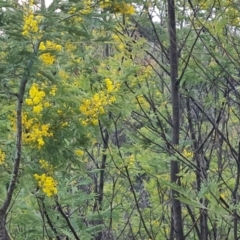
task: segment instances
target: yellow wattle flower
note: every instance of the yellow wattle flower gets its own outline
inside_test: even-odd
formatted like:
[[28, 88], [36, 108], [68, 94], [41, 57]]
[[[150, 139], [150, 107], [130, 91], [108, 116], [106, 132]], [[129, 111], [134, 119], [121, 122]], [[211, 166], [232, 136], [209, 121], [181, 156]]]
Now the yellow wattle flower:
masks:
[[5, 156], [6, 156], [4, 152], [0, 149], [0, 165], [2, 165], [5, 161]]

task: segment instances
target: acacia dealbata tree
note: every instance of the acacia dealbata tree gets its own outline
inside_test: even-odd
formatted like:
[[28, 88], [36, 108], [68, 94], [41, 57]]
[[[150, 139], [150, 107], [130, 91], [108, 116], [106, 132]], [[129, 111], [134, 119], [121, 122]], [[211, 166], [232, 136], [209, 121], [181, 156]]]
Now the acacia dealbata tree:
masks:
[[1, 1], [1, 24], [0, 119], [0, 166], [1, 170], [0, 199], [0, 239], [153, 239], [238, 239], [240, 235], [238, 228], [239, 214], [239, 165], [240, 161], [239, 132], [239, 29], [240, 25], [239, 6], [237, 1], [148, 1], [53, 1], [49, 6], [43, 0], [39, 2], [28, 1], [21, 3], [14, 1]]

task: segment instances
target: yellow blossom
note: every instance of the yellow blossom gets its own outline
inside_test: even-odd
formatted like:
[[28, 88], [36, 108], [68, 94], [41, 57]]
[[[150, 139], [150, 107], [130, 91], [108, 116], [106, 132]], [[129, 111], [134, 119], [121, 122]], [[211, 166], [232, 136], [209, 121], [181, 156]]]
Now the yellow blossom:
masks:
[[116, 101], [116, 97], [114, 96], [110, 96], [109, 100], [109, 104], [115, 102]]
[[149, 108], [149, 104], [146, 99], [143, 95], [139, 95], [141, 96], [137, 96], [137, 103], [138, 107], [145, 109]]
[[71, 7], [69, 11], [68, 10], [68, 14], [74, 14], [76, 12], [76, 8], [75, 7]]
[[98, 119], [96, 118], [92, 118], [91, 121], [92, 124], [96, 126], [98, 123]]
[[106, 79], [105, 80], [106, 85], [107, 89], [107, 92], [111, 92], [115, 89], [114, 88], [112, 81], [108, 78]]
[[45, 174], [37, 175], [39, 174], [34, 174], [34, 177], [35, 179], [38, 183], [38, 185], [47, 196], [50, 197], [57, 194], [57, 187], [56, 189], [57, 184], [56, 179], [55, 181], [53, 177], [47, 175], [44, 173]]
[[33, 106], [33, 112], [39, 114], [43, 109], [42, 105], [36, 105], [38, 106]]
[[75, 150], [75, 154], [78, 156], [80, 156], [84, 155], [84, 151], [80, 149], [76, 149], [78, 150]]
[[79, 121], [81, 121], [81, 122], [83, 126], [87, 126], [88, 125], [88, 121], [84, 120], [80, 118]]
[[61, 78], [65, 80], [70, 78], [69, 74], [63, 70], [59, 70], [59, 72], [58, 73]]
[[79, 12], [84, 15], [85, 15], [89, 14], [92, 10], [92, 4], [91, 0], [83, 0], [84, 7], [85, 8], [79, 11]]
[[98, 125], [98, 120], [101, 115], [105, 114], [105, 107], [115, 102], [116, 101], [116, 97], [110, 94], [119, 90], [120, 84], [116, 84], [114, 85], [112, 81], [108, 78], [106, 78], [105, 81], [106, 86], [106, 90], [104, 91], [98, 91], [100, 92], [94, 94], [92, 98], [88, 99], [84, 99], [81, 104], [79, 110], [80, 110], [82, 114], [86, 116], [86, 119], [80, 119], [80, 120], [84, 126], [90, 123], [94, 125]]
[[38, 104], [41, 102], [41, 98], [39, 96], [35, 96], [32, 100], [33, 104], [37, 105]]
[[41, 57], [39, 57], [44, 63], [48, 65], [52, 65], [53, 64], [55, 60], [55, 56], [54, 56], [49, 53], [45, 53], [39, 56]]
[[[49, 50], [53, 50], [60, 51], [62, 49], [61, 45], [55, 43], [51, 41], [47, 40], [46, 42], [41, 42], [39, 48], [39, 50], [44, 51]], [[55, 56], [51, 55], [53, 54], [48, 53], [44, 53], [39, 56], [40, 60], [42, 60], [45, 64], [50, 65], [52, 65], [53, 64], [55, 60]]]
[[45, 95], [46, 95], [44, 91], [40, 90], [38, 85], [35, 83], [33, 83], [29, 91], [29, 98], [26, 99], [25, 102], [27, 105], [32, 106], [33, 106], [33, 112], [37, 114], [40, 114], [42, 112], [43, 108], [44, 107], [42, 106], [47, 107], [51, 105], [47, 102], [44, 102]]
[[194, 152], [188, 151], [185, 147], [182, 153], [182, 155], [186, 158], [192, 158], [194, 154], [192, 153]]
[[30, 97], [33, 98], [37, 96], [42, 98], [43, 96], [44, 98], [45, 94], [43, 91], [39, 91], [39, 88], [37, 84], [35, 83], [33, 84], [32, 85], [29, 91], [29, 93]]
[[32, 99], [26, 99], [25, 101], [27, 105], [33, 105], [33, 103]]
[[22, 33], [24, 36], [28, 36], [32, 33], [34, 33], [38, 32], [39, 26], [38, 28], [39, 22], [40, 20], [35, 18], [32, 12], [31, 11], [25, 15], [23, 19], [24, 21], [23, 29]]
[[0, 165], [2, 165], [5, 161], [5, 154], [0, 148]]
[[55, 96], [57, 88], [55, 85], [54, 85], [50, 91], [49, 94], [53, 96]]
[[48, 102], [44, 102], [43, 105], [45, 107], [49, 107], [50, 105], [50, 103]]
[[110, 9], [113, 11], [111, 12], [124, 14], [128, 15], [131, 15], [135, 13], [135, 7], [129, 4], [122, 1], [123, 2], [114, 2], [107, 0], [100, 2], [100, 7], [103, 9]]
[[53, 169], [54, 169], [53, 165], [48, 162], [47, 161], [42, 159], [43, 160], [39, 160], [40, 165], [41, 163], [41, 168], [47, 171], [47, 173], [52, 174], [53, 173]]
[[129, 168], [133, 168], [135, 163], [135, 158], [133, 154], [132, 154], [126, 159], [126, 163]]
[[100, 7], [103, 9], [108, 8], [112, 5], [111, 4], [110, 0], [102, 0], [104, 1], [100, 1]]
[[62, 49], [61, 45], [55, 43], [51, 41], [47, 40], [46, 42], [41, 42], [39, 48], [39, 50], [43, 51], [46, 50], [53, 50], [60, 51]]
[[48, 49], [60, 51], [62, 49], [61, 45], [55, 43], [51, 41], [46, 41], [45, 45], [46, 47], [46, 49]]
[[43, 146], [45, 144], [42, 137], [38, 138], [37, 140], [39, 147], [39, 148]]
[[60, 125], [63, 127], [68, 126], [70, 124], [68, 122], [64, 122]]
[[27, 144], [30, 144], [37, 145], [39, 149], [45, 144], [43, 137], [50, 137], [54, 135], [49, 131], [50, 125], [48, 124], [39, 124], [37, 119], [29, 119], [27, 112], [22, 114], [23, 130], [24, 128], [23, 137], [23, 142]]
[[68, 42], [67, 42], [65, 46], [65, 50], [71, 52], [75, 50], [76, 50], [77, 46], [72, 43]]
[[43, 51], [46, 50], [46, 47], [44, 43], [45, 42], [41, 42], [39, 46], [39, 50]]

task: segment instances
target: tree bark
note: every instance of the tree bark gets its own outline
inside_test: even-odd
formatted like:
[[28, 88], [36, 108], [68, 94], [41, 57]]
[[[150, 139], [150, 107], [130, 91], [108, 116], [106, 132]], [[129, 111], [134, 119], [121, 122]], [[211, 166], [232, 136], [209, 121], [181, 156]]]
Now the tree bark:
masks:
[[7, 232], [6, 227], [6, 223], [5, 225], [6, 219], [6, 214], [2, 211], [0, 211], [0, 240], [10, 240], [10, 239]]
[[[168, 30], [170, 42], [170, 47], [169, 51], [170, 67], [171, 87], [172, 93], [171, 92], [172, 108], [172, 145], [179, 145], [180, 123], [180, 96], [179, 92], [178, 71], [178, 52], [177, 47], [176, 26], [174, 0], [168, 0], [168, 17], [169, 23]], [[172, 224], [171, 229], [172, 227], [173, 238], [176, 238], [178, 240], [184, 240], [183, 226], [181, 206], [181, 202], [177, 199], [178, 193], [176, 190], [172, 189], [172, 194], [171, 198], [172, 204]], [[179, 163], [173, 159], [171, 162], [171, 170], [170, 172], [171, 182], [175, 184], [180, 184], [178, 175], [179, 171]]]

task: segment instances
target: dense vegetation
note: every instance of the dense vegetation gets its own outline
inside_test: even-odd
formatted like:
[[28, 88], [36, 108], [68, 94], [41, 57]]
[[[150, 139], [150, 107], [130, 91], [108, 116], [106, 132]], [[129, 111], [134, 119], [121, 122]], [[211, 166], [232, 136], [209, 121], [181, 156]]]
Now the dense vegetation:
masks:
[[148, 0], [124, 1], [112, 0], [54, 1], [49, 4], [43, 0], [20, 2], [7, 0], [0, 2], [0, 100], [0, 240], [45, 239], [145, 240], [220, 239], [240, 239], [239, 219], [240, 145], [239, 139], [240, 125], [240, 67], [240, 6], [237, 0], [201, 1]]

